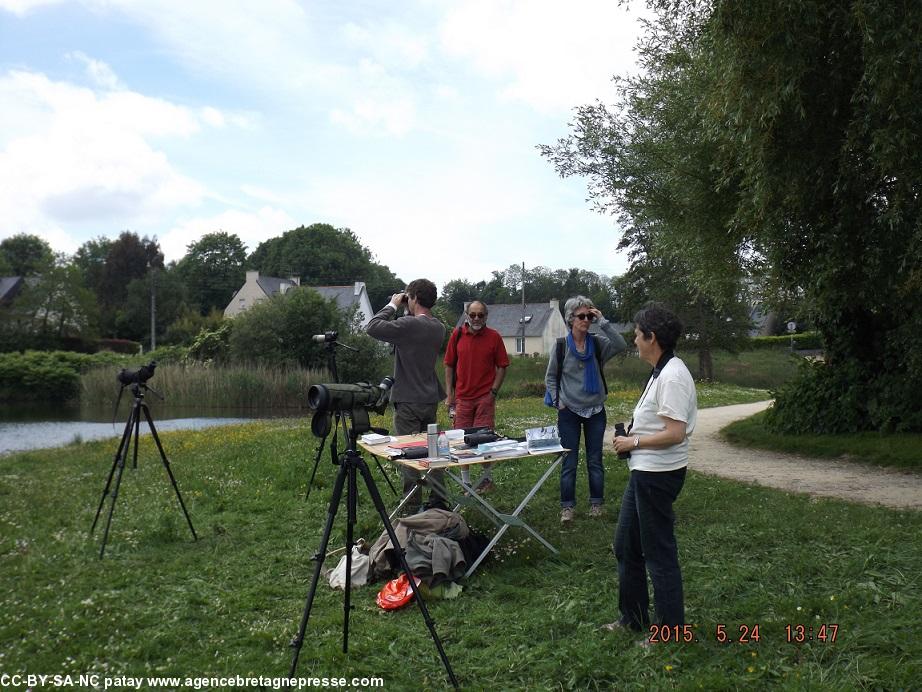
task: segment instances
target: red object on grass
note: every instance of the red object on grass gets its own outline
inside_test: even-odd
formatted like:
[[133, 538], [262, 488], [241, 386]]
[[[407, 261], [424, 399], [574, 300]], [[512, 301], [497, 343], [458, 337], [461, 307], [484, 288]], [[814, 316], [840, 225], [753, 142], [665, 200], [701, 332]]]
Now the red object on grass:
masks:
[[[383, 609], [390, 610], [398, 609], [409, 603], [413, 597], [413, 590], [405, 573], [402, 573], [396, 578], [386, 583], [379, 592], [376, 598], [377, 605]], [[414, 577], [417, 586], [421, 583], [421, 578]]]

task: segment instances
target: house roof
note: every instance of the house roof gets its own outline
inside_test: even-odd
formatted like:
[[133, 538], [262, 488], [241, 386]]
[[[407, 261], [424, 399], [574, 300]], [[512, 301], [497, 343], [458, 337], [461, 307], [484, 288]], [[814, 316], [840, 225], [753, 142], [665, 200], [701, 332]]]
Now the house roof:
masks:
[[[488, 314], [487, 325], [500, 333], [504, 337], [517, 337], [522, 336], [522, 324], [523, 308], [521, 304], [498, 304], [487, 306]], [[555, 308], [551, 307], [547, 301], [540, 303], [526, 303], [524, 307], [525, 321], [525, 337], [531, 337], [542, 336], [546, 325]], [[461, 315], [457, 323], [458, 327], [464, 323], [464, 315]]]
[[360, 302], [361, 296], [361, 292], [364, 288], [364, 283], [357, 282], [358, 286], [355, 284], [340, 286], [308, 286], [326, 299], [334, 299], [339, 309], [348, 309]]
[[293, 286], [298, 285], [293, 281], [294, 280], [276, 277], [259, 275], [256, 279], [257, 283], [267, 296], [272, 296], [278, 294], [281, 290], [281, 286]]
[[18, 294], [23, 279], [19, 276], [11, 276], [9, 277], [0, 277], [0, 301], [11, 300]]

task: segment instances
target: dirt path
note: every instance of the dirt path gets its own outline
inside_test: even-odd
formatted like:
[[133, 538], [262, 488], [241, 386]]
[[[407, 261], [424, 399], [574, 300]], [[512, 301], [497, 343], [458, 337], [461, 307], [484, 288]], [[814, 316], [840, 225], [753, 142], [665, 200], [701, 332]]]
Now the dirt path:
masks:
[[[830, 459], [822, 460], [764, 450], [737, 448], [726, 443], [716, 434], [719, 430], [734, 421], [749, 416], [768, 407], [770, 401], [756, 403], [704, 409], [699, 410], [696, 430], [691, 438], [689, 468], [695, 471], [794, 492], [902, 509], [922, 510], [922, 475], [863, 464], [859, 462]], [[607, 433], [606, 440], [610, 441], [611, 435]]]

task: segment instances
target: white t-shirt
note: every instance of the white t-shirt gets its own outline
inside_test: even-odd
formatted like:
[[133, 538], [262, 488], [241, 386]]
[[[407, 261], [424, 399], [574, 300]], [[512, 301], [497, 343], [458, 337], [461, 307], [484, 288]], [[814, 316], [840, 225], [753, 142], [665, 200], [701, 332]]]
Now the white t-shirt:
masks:
[[687, 367], [679, 357], [672, 357], [657, 378], [651, 381], [634, 410], [631, 434], [643, 436], [656, 433], [665, 429], [664, 417], [686, 423], [686, 437], [678, 444], [665, 448], [654, 449], [638, 448], [632, 449], [629, 464], [630, 470], [652, 471], [670, 471], [680, 469], [688, 464], [688, 438], [694, 430], [697, 416], [697, 399], [694, 381]]

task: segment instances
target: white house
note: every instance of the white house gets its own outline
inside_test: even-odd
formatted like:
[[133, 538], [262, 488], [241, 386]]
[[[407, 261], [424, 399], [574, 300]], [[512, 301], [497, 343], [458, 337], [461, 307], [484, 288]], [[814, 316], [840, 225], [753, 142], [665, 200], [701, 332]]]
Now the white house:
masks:
[[[567, 327], [561, 315], [558, 300], [552, 299], [546, 303], [526, 303], [523, 310], [522, 304], [502, 304], [488, 305], [487, 325], [499, 332], [503, 339], [508, 354], [529, 354], [547, 355], [553, 349], [556, 339], [567, 334]], [[463, 314], [457, 324], [464, 324]]]
[[[224, 311], [225, 318], [231, 318], [243, 312], [256, 303], [278, 294], [283, 294], [292, 289], [301, 287], [299, 277], [282, 278], [263, 276], [256, 270], [247, 270], [245, 284], [234, 295]], [[333, 299], [339, 309], [345, 311], [355, 307], [362, 328], [368, 323], [373, 315], [365, 283], [358, 281], [351, 285], [339, 286], [317, 286], [305, 287], [317, 292], [326, 299]]]

